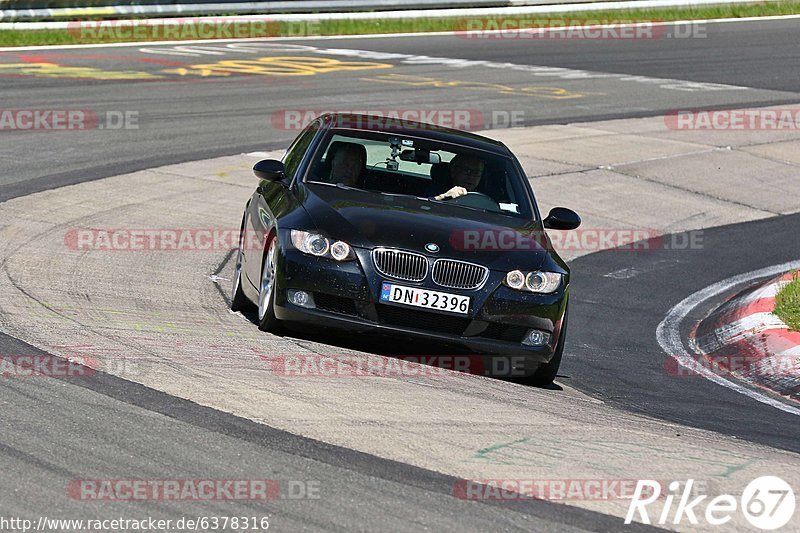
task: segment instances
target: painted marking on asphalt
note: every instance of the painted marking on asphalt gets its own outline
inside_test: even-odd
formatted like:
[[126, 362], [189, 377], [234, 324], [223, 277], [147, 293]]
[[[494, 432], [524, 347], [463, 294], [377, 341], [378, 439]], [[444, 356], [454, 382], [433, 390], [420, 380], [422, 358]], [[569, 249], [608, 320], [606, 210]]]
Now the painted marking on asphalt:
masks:
[[217, 56], [232, 53], [256, 54], [264, 51], [298, 53], [314, 51], [314, 47], [303, 45], [284, 44], [263, 42], [239, 42], [216, 46], [198, 46], [194, 45], [180, 46], [166, 46], [156, 45], [152, 47], [139, 48], [141, 53], [198, 57], [209, 55]]
[[639, 275], [645, 271], [643, 270], [632, 267], [628, 268], [622, 269], [608, 273], [603, 276], [604, 277], [615, 279], [630, 279]]
[[[565, 459], [563, 451], [569, 449], [579, 453], [605, 455], [611, 454], [626, 457], [632, 460], [675, 457], [677, 453], [673, 448], [656, 444], [623, 442], [619, 440], [598, 440], [592, 439], [579, 442], [554, 435], [537, 435], [511, 441], [492, 444], [477, 450], [471, 456], [462, 462], [491, 465], [516, 466], [528, 466], [533, 465], [554, 468], [563, 466]], [[713, 458], [705, 457], [700, 454], [683, 454], [680, 459], [694, 467], [716, 469], [714, 476], [727, 477], [733, 472], [746, 469], [756, 461], [758, 457], [727, 451], [721, 453]]]
[[54, 63], [0, 63], [0, 75], [41, 77], [48, 78], [72, 78], [106, 80], [135, 80], [162, 79], [160, 75], [137, 71], [115, 71], [103, 70], [91, 67], [79, 67], [59, 65]]
[[57, 63], [62, 60], [80, 60], [84, 61], [89, 60], [106, 60], [120, 62], [129, 61], [167, 66], [184, 66], [185, 62], [159, 58], [145, 57], [138, 55], [102, 54], [93, 54], [81, 53], [69, 54], [48, 52], [46, 53], [28, 54], [24, 53], [13, 54], [23, 61], [29, 63]]
[[800, 416], [800, 409], [794, 407], [728, 380], [697, 364], [695, 360], [685, 348], [680, 333], [680, 325], [697, 306], [721, 293], [729, 290], [739, 285], [758, 279], [777, 275], [800, 267], [800, 260], [764, 268], [751, 272], [738, 275], [718, 282], [687, 297], [672, 308], [658, 326], [656, 330], [656, 337], [659, 344], [666, 354], [676, 360], [680, 365], [697, 373], [715, 383], [762, 403], [791, 414]]
[[222, 60], [216, 63], [191, 65], [174, 69], [163, 70], [164, 74], [195, 75], [203, 77], [212, 76], [248, 75], [281, 76], [307, 76], [338, 71], [349, 71], [393, 68], [392, 64], [384, 63], [357, 61], [343, 61], [336, 59], [328, 58], [293, 56], [273, 56], [260, 58], [253, 60]]
[[641, 274], [666, 269], [673, 265], [682, 262], [677, 260], [660, 260], [645, 266], [639, 267], [631, 267], [618, 270], [608, 273], [603, 276], [608, 278], [621, 280], [633, 278]]
[[[274, 46], [289, 46], [296, 52], [341, 56], [382, 61], [392, 60], [406, 65], [438, 65], [452, 68], [463, 69], [471, 67], [526, 72], [536, 77], [572, 80], [588, 80], [607, 79], [656, 86], [662, 89], [689, 92], [737, 91], [750, 89], [741, 86], [663, 78], [655, 78], [644, 76], [614, 73], [607, 73], [566, 68], [466, 59], [352, 49], [322, 48], [306, 45], [296, 45], [284, 44]], [[219, 48], [227, 48], [232, 53], [252, 53], [249, 46], [241, 46], [248, 43], [231, 43], [235, 46], [227, 45], [210, 50], [206, 47], [181, 46], [140, 48], [140, 52], [184, 56], [193, 53], [219, 55]]]
[[523, 87], [517, 88], [497, 83], [478, 82], [454, 80], [443, 80], [431, 77], [396, 74], [389, 74], [368, 78], [361, 78], [362, 81], [423, 87], [456, 89], [490, 90], [504, 95], [527, 96], [561, 100], [568, 99], [582, 98], [588, 95], [602, 95], [606, 93], [574, 92], [560, 87]]
[[377, 60], [396, 60], [403, 64], [418, 65], [440, 65], [459, 69], [474, 67], [526, 72], [537, 77], [545, 77], [574, 80], [616, 79], [616, 80], [655, 85], [663, 89], [676, 90], [692, 92], [732, 90], [748, 90], [744, 87], [721, 84], [697, 82], [673, 79], [659, 78], [613, 73], [605, 73], [574, 69], [521, 64], [506, 62], [500, 62], [396, 53], [375, 52], [363, 50], [329, 48], [325, 49], [316, 49], [316, 53]]

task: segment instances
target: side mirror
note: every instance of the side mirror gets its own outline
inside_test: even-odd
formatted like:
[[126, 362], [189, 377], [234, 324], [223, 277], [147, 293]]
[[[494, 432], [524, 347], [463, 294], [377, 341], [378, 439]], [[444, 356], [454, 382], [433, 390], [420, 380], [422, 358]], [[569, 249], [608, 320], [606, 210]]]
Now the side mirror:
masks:
[[261, 179], [271, 181], [279, 181], [285, 178], [285, 168], [282, 162], [275, 160], [261, 160], [254, 165], [253, 170], [255, 176]]
[[578, 228], [581, 224], [581, 220], [579, 215], [570, 209], [561, 207], [554, 207], [543, 221], [544, 227], [549, 229], [566, 230], [570, 230]]

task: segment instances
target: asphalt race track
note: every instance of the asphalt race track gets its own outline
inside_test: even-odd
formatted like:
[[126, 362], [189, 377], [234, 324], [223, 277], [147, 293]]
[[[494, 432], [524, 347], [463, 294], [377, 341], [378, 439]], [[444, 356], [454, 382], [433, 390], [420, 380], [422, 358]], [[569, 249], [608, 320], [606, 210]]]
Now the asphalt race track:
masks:
[[[675, 110], [800, 104], [800, 62], [797, 19], [705, 25], [705, 38], [589, 41], [476, 40], [453, 36], [305, 40], [0, 51], [0, 87], [3, 109], [89, 109], [100, 126], [80, 131], [0, 131], [0, 203], [61, 187], [171, 164], [223, 156], [283, 149], [296, 134], [286, 112], [339, 109], [467, 109], [474, 129], [521, 126], [656, 116]], [[2, 415], [0, 501], [6, 515], [83, 517], [131, 513], [130, 504], [65, 500], [63, 487], [73, 479], [129, 477], [150, 478], [268, 478], [315, 481], [326, 488], [323, 498], [281, 498], [268, 503], [216, 502], [202, 509], [205, 515], [270, 515], [274, 527], [289, 530], [619, 530], [621, 519], [592, 510], [542, 501], [470, 503], [451, 496], [456, 477], [288, 431], [269, 422], [233, 414], [236, 406], [214, 409], [148, 385], [102, 373], [73, 380], [4, 380], [0, 392]], [[610, 249], [574, 259], [570, 333], [558, 383], [568, 388], [568, 401], [600, 402], [620, 412], [720, 434], [781, 451], [800, 452], [798, 417], [700, 378], [676, 379], [664, 370], [669, 357], [658, 344], [655, 331], [669, 310], [687, 296], [727, 277], [799, 259], [799, 214], [704, 229], [702, 249], [630, 253]], [[133, 513], [174, 519], [199, 513], [191, 502], [148, 502]], [[299, 343], [334, 352], [343, 348], [382, 354], [380, 343], [353, 343], [337, 337], [301, 337]], [[507, 397], [532, 401], [516, 384], [498, 380], [486, 385], [500, 403]], [[44, 353], [21, 340], [0, 332], [0, 354]], [[57, 190], [31, 219], [58, 224]], [[230, 269], [230, 255], [202, 265], [208, 272], [223, 273]], [[729, 294], [723, 294], [688, 317], [695, 320]], [[202, 302], [222, 310], [228, 295]], [[4, 272], [13, 278], [17, 264], [2, 262]], [[0, 302], [0, 315], [12, 315], [10, 302]], [[561, 391], [543, 391], [555, 403]], [[117, 200], [130, 192], [119, 185]], [[280, 56], [285, 63], [258, 59]], [[129, 127], [118, 127], [121, 115]]]
[[[0, 200], [59, 185], [176, 162], [286, 146], [296, 133], [271, 127], [272, 114], [282, 110], [374, 107], [379, 109], [416, 107], [479, 110], [483, 115], [477, 129], [491, 126], [491, 112], [499, 113], [498, 124], [515, 111], [524, 124], [558, 123], [616, 117], [648, 116], [682, 108], [766, 105], [797, 101], [798, 71], [796, 20], [763, 23], [708, 25], [706, 38], [620, 41], [481, 41], [452, 36], [284, 41], [270, 43], [265, 50], [273, 55], [302, 56], [306, 46], [344, 50], [354, 49], [571, 69], [559, 75], [539, 77], [506, 68], [441, 68], [441, 64], [403, 64], [381, 68], [335, 72], [328, 75], [278, 77], [266, 75], [213, 76], [188, 67], [258, 57], [258, 53], [226, 50], [219, 43], [204, 51], [177, 50], [173, 47], [135, 46], [2, 53], [1, 62], [15, 67], [3, 67], [3, 105], [11, 109], [30, 107], [32, 100], [71, 109], [89, 107], [101, 115], [109, 110], [137, 112], [139, 130], [95, 130], [82, 133], [80, 150], [73, 145], [71, 136], [49, 135], [45, 138], [60, 140], [39, 144], [32, 154], [28, 134], [7, 137], [0, 148], [5, 167]], [[20, 75], [26, 64], [45, 62], [74, 67], [90, 66], [102, 72], [72, 74], [64, 69]], [[620, 77], [587, 76], [586, 72], [640, 76], [639, 80]], [[670, 83], [666, 80], [688, 80], [705, 84], [725, 84], [729, 87]], [[124, 82], [102, 81], [110, 76], [123, 78]], [[348, 55], [330, 55], [332, 59], [347, 61]], [[101, 79], [69, 78], [90, 75]]]
[[[620, 251], [606, 251], [577, 259], [572, 263], [580, 277], [575, 286], [580, 306], [576, 305], [573, 326], [584, 334], [570, 353], [570, 384], [622, 407], [688, 425], [702, 427], [726, 434], [798, 452], [800, 431], [795, 415], [778, 411], [702, 379], [675, 379], [665, 372], [668, 357], [657, 344], [655, 336], [642, 336], [639, 332], [654, 331], [669, 309], [685, 297], [715, 282], [740, 273], [786, 262], [800, 251], [792, 236], [796, 234], [800, 217], [792, 215], [755, 222], [704, 230], [705, 247], [700, 250], [654, 250], [625, 259], [625, 268], [641, 274], [623, 279], [607, 275], [619, 270]], [[611, 326], [606, 321], [615, 316], [625, 317]], [[730, 292], [710, 304], [720, 304]], [[635, 383], [647, 383], [648, 387], [638, 387]]]

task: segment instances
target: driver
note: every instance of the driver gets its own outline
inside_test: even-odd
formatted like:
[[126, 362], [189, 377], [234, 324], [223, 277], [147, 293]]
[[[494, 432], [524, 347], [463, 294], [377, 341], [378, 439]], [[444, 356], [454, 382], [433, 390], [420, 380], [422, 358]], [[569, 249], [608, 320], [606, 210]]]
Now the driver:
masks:
[[349, 187], [356, 187], [363, 168], [365, 164], [365, 155], [362, 146], [356, 144], [348, 143], [342, 145], [339, 149], [335, 151], [331, 165], [330, 178], [333, 183], [340, 183]]
[[482, 178], [485, 165], [483, 160], [474, 156], [461, 154], [457, 154], [452, 160], [450, 164], [450, 171], [453, 187], [447, 191], [434, 197], [435, 200], [454, 199], [476, 190], [480, 183]]

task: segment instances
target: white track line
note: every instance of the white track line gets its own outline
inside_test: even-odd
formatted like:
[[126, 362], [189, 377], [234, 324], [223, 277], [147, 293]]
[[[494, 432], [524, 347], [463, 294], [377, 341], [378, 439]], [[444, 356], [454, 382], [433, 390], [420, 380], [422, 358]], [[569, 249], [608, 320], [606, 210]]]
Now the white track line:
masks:
[[664, 351], [684, 367], [694, 370], [713, 382], [765, 404], [791, 414], [800, 416], [800, 409], [794, 407], [723, 378], [700, 365], [697, 365], [694, 359], [684, 347], [680, 333], [680, 326], [683, 321], [692, 310], [705, 301], [738, 285], [757, 279], [780, 274], [800, 267], [800, 260], [764, 268], [735, 276], [716, 283], [689, 296], [672, 308], [656, 329], [656, 336], [659, 344]]
[[[142, 46], [204, 44], [215, 43], [229, 43], [255, 41], [293, 41], [388, 38], [431, 37], [446, 37], [464, 33], [464, 32], [446, 31], [442, 32], [420, 32], [377, 34], [322, 36], [284, 37], [229, 39], [214, 39], [163, 41], [138, 41], [115, 43], [52, 45], [9, 47], [0, 47], [0, 52], [17, 51], [48, 50], [115, 47]], [[669, 26], [696, 24], [712, 24], [756, 22], [790, 20], [800, 18], [800, 14], [773, 16], [690, 20], [659, 22], [660, 25]], [[501, 33], [508, 30], [490, 30], [482, 33]], [[0, 29], [10, 29], [3, 25], [13, 23], [0, 23]]]

